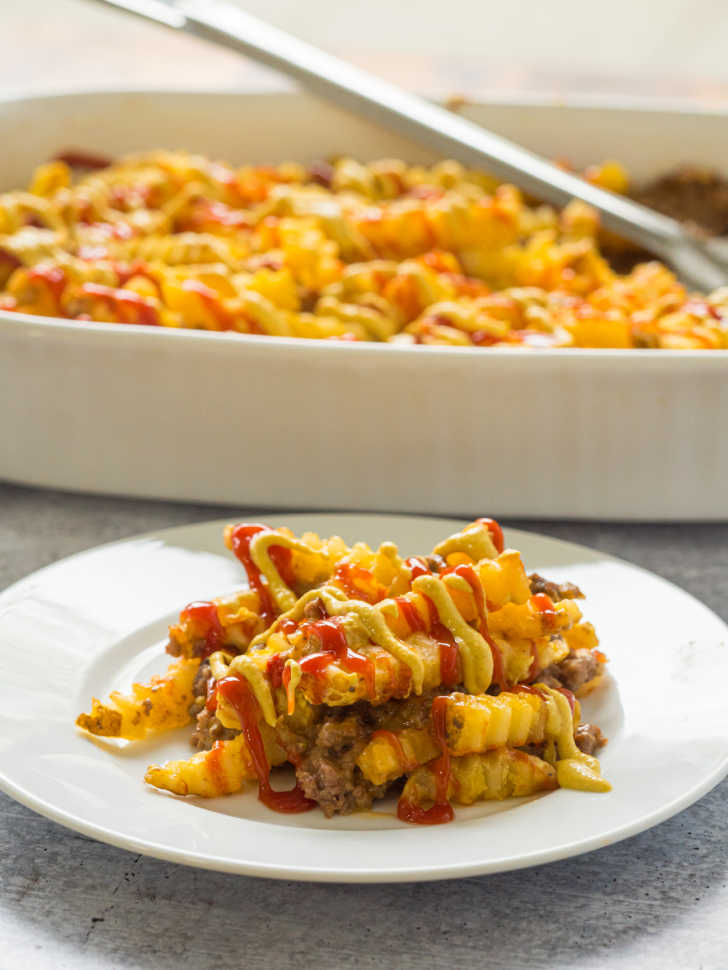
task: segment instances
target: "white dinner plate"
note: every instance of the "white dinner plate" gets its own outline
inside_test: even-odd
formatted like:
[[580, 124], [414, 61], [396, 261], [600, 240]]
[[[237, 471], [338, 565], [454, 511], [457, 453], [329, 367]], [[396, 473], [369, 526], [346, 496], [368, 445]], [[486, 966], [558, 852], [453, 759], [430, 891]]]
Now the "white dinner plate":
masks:
[[[0, 654], [3, 674], [0, 686], [0, 786], [17, 800], [63, 825], [113, 845], [168, 860], [217, 870], [288, 879], [361, 882], [438, 879], [488, 873], [549, 862], [608, 845], [664, 820], [701, 797], [728, 773], [728, 712], [724, 686], [728, 679], [728, 632], [724, 623], [696, 600], [664, 580], [624, 562], [586, 548], [518, 530], [507, 530], [506, 543], [522, 551], [527, 570], [576, 582], [586, 593], [585, 616], [594, 622], [610, 661], [608, 682], [584, 702], [584, 718], [598, 723], [610, 739], [601, 756], [603, 771], [614, 787], [608, 795], [561, 790], [537, 797], [456, 809], [456, 821], [438, 828], [405, 826], [393, 815], [394, 801], [379, 803], [375, 812], [328, 820], [318, 810], [299, 816], [275, 815], [257, 801], [252, 785], [244, 793], [213, 800], [168, 796], [145, 786], [142, 775], [148, 763], [190, 754], [188, 727], [160, 740], [121, 746], [118, 741], [91, 740], [75, 729], [74, 718], [92, 699], [166, 667], [165, 630], [185, 603], [223, 593], [245, 584], [241, 566], [223, 547], [220, 521], [162, 531], [89, 550], [39, 571], [0, 594]], [[459, 526], [458, 521], [418, 517], [338, 514], [269, 516], [270, 523], [376, 543], [391, 538], [408, 554], [424, 552]]]

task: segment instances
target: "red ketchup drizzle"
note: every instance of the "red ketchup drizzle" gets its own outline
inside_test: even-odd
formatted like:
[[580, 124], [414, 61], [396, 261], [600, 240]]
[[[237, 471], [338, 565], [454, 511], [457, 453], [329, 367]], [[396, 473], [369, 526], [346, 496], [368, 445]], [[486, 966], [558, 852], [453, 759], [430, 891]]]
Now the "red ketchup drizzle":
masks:
[[243, 226], [250, 227], [249, 217], [244, 212], [232, 208], [224, 203], [207, 199], [201, 199], [196, 205], [190, 219], [186, 220], [191, 228], [199, 231], [205, 222], [212, 222], [227, 227], [239, 228]]
[[428, 609], [430, 625], [429, 635], [438, 643], [440, 658], [440, 680], [446, 686], [455, 686], [459, 681], [459, 659], [458, 648], [451, 633], [440, 621], [436, 606], [430, 598], [422, 594]]
[[382, 738], [386, 740], [393, 749], [404, 773], [413, 770], [417, 766], [408, 759], [401, 742], [397, 735], [387, 730], [381, 729], [374, 732], [371, 736], [370, 740], [372, 741], [376, 738]]
[[397, 597], [395, 601], [402, 617], [412, 632], [426, 632], [427, 624], [415, 606], [412, 602], [403, 597]]
[[81, 286], [82, 292], [92, 297], [103, 301], [119, 311], [122, 323], [151, 326], [155, 326], [159, 324], [158, 312], [156, 307], [148, 300], [131, 290], [110, 287], [94, 283], [86, 283]]
[[472, 565], [462, 564], [443, 571], [440, 575], [453, 574], [465, 579], [470, 586], [473, 594], [479, 619], [479, 632], [489, 645], [493, 661], [493, 681], [502, 691], [506, 685], [502, 653], [489, 634], [486, 610], [482, 586]]
[[266, 667], [266, 672], [272, 687], [277, 688], [282, 686], [283, 682], [283, 677], [285, 662], [281, 654], [274, 654], [268, 661]]
[[295, 581], [295, 575], [292, 569], [292, 551], [289, 547], [275, 545], [270, 547], [269, 552], [269, 557], [284, 584], [290, 588], [293, 588]]
[[475, 520], [486, 527], [490, 534], [495, 547], [499, 554], [503, 552], [504, 548], [504, 538], [502, 530], [499, 524], [494, 520], [490, 518], [480, 518]]
[[281, 687], [286, 691], [287, 697], [288, 714], [292, 714], [295, 708], [295, 701], [293, 697], [289, 696], [289, 687], [291, 676], [291, 668], [286, 666], [286, 662], [280, 653], [271, 657], [266, 666], [266, 671], [272, 687], [277, 688]]
[[234, 528], [231, 534], [231, 542], [232, 550], [245, 569], [250, 586], [258, 595], [260, 603], [260, 614], [265, 623], [269, 624], [275, 617], [275, 611], [268, 587], [264, 582], [259, 570], [252, 560], [250, 553], [250, 544], [254, 536], [263, 532], [273, 531], [268, 526], [257, 524], [240, 524]]
[[279, 621], [278, 626], [278, 630], [288, 637], [298, 628], [298, 623], [290, 618], [286, 618]]
[[23, 265], [21, 260], [16, 257], [13, 253], [6, 249], [0, 247], [0, 264], [5, 264], [11, 271]]
[[431, 629], [431, 634], [438, 644], [440, 655], [440, 678], [443, 685], [451, 687], [457, 685], [459, 680], [458, 649], [450, 631], [438, 621]]
[[546, 594], [542, 593], [538, 593], [531, 596], [530, 600], [534, 610], [542, 615], [546, 626], [553, 627], [557, 618], [557, 613], [555, 609], [554, 604], [550, 597]]
[[187, 605], [180, 615], [181, 620], [190, 620], [199, 626], [202, 630], [202, 635], [205, 640], [205, 648], [200, 656], [203, 660], [222, 647], [224, 642], [224, 630], [219, 618], [215, 604], [208, 601], [196, 601]]
[[112, 263], [113, 269], [118, 278], [118, 283], [120, 287], [124, 287], [134, 276], [141, 276], [153, 283], [159, 292], [160, 288], [157, 280], [152, 277], [148, 265], [142, 261], [137, 260], [128, 264], [124, 264], [117, 262]]
[[349, 595], [356, 599], [361, 599], [371, 604], [376, 604], [386, 597], [387, 591], [383, 585], [376, 581], [371, 571], [365, 568], [352, 563], [340, 563], [334, 573], [333, 580], [341, 585]]
[[568, 702], [573, 716], [575, 711], [575, 696], [572, 691], [564, 687], [557, 688], [557, 690], [565, 696]]
[[74, 150], [68, 150], [58, 153], [53, 157], [52, 161], [60, 161], [72, 168], [83, 168], [91, 170], [96, 170], [106, 168], [113, 164], [113, 160], [107, 156]]
[[182, 289], [194, 293], [200, 297], [206, 307], [210, 312], [219, 326], [221, 330], [227, 331], [235, 328], [235, 323], [232, 316], [220, 302], [220, 294], [215, 290], [196, 280], [185, 280], [182, 284]]
[[720, 314], [717, 309], [709, 304], [704, 300], [692, 299], [683, 305], [683, 311], [693, 315], [705, 318], [710, 317], [719, 321], [722, 319]]
[[417, 824], [432, 825], [450, 822], [454, 817], [454, 812], [447, 796], [451, 775], [450, 755], [447, 746], [446, 718], [447, 708], [447, 697], [440, 696], [433, 699], [432, 710], [433, 733], [441, 749], [441, 756], [431, 764], [436, 784], [434, 804], [426, 810], [419, 805], [400, 799], [397, 809], [398, 818], [402, 821]]
[[205, 706], [205, 710], [212, 713], [216, 710], [217, 704], [217, 685], [214, 679], [210, 678], [208, 681], [206, 695]]
[[484, 330], [478, 330], [469, 334], [474, 345], [479, 346], [491, 346], [501, 341], [500, 337], [488, 332]]
[[544, 696], [542, 691], [535, 687], [522, 683], [511, 686], [509, 689], [509, 693], [527, 693], [542, 697]]
[[58, 305], [67, 281], [66, 275], [63, 269], [59, 267], [46, 267], [40, 266], [29, 270], [28, 275], [29, 279], [42, 281], [50, 292]]
[[370, 697], [374, 698], [374, 666], [371, 660], [349, 648], [339, 617], [330, 617], [301, 625], [302, 631], [307, 634], [313, 634], [321, 641], [322, 651], [306, 656], [300, 663], [301, 671], [318, 677], [335, 659], [346, 669], [356, 673], [364, 679]]
[[411, 570], [411, 581], [413, 582], [417, 578], [424, 575], [430, 575], [430, 571], [423, 560], [419, 557], [411, 557], [405, 560], [405, 565]]
[[247, 682], [240, 678], [232, 676], [222, 679], [217, 686], [217, 690], [234, 708], [240, 722], [241, 729], [251, 756], [259, 784], [258, 799], [273, 811], [289, 814], [307, 811], [315, 807], [316, 803], [306, 797], [297, 783], [290, 791], [276, 791], [271, 788], [269, 779], [270, 767], [265, 751], [258, 724], [260, 715], [259, 705]]

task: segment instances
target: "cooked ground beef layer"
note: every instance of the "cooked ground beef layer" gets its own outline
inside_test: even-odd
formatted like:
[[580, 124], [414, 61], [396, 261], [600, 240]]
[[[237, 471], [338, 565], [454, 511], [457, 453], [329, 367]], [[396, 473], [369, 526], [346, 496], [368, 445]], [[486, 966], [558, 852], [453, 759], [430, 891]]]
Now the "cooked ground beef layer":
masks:
[[536, 573], [532, 573], [528, 577], [532, 595], [541, 594], [546, 594], [555, 602], [565, 599], [580, 598], [584, 598], [584, 595], [579, 588], [575, 584], [568, 582], [558, 583], [547, 579]]
[[635, 190], [631, 195], [636, 201], [685, 223], [692, 224], [710, 235], [723, 235], [728, 233], [728, 179], [714, 171], [694, 166], [684, 165]]
[[228, 740], [239, 734], [238, 730], [225, 728], [215, 715], [205, 709], [208, 685], [212, 677], [209, 661], [205, 660], [200, 666], [193, 682], [193, 701], [189, 709], [189, 713], [196, 718], [196, 726], [190, 740], [193, 747], [200, 751], [210, 750], [215, 742], [219, 740]]
[[205, 660], [199, 667], [194, 680], [192, 689], [193, 701], [189, 708], [189, 712], [192, 716], [196, 716], [205, 706], [209, 681], [212, 677], [209, 660]]
[[383, 796], [389, 785], [375, 786], [365, 778], [355, 763], [371, 736], [371, 728], [361, 717], [350, 715], [345, 717], [332, 717], [325, 719], [318, 729], [312, 744], [296, 768], [296, 778], [306, 796], [317, 801], [327, 818], [337, 814], [346, 814], [370, 808], [374, 800]]
[[587, 723], [579, 725], [575, 733], [575, 741], [580, 750], [586, 754], [591, 755], [605, 744], [607, 740], [598, 726]]
[[573, 692], [577, 690], [598, 674], [600, 667], [600, 662], [591, 649], [578, 649], [573, 651], [562, 661], [547, 668], [538, 675], [537, 681], [551, 687], [564, 687]]
[[239, 735], [240, 730], [225, 728], [216, 716], [203, 708], [197, 716], [196, 726], [191, 736], [191, 745], [200, 751], [206, 751], [211, 749], [216, 741], [229, 740]]
[[307, 796], [317, 801], [326, 815], [345, 814], [370, 808], [374, 800], [383, 797], [390, 785], [376, 786], [365, 779], [355, 763], [375, 730], [402, 730], [406, 728], [423, 728], [429, 721], [433, 697], [440, 692], [429, 692], [423, 696], [393, 701], [374, 707], [364, 702], [346, 708], [329, 709], [316, 728], [314, 736], [304, 747], [296, 772], [298, 781]]

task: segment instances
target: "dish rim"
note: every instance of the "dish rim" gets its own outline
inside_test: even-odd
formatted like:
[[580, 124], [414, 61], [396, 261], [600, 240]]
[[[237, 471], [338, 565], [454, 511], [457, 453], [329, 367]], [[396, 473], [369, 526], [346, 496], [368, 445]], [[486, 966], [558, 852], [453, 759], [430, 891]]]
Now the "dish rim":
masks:
[[453, 358], [496, 360], [503, 358], [526, 360], [549, 360], [559, 362], [571, 360], [620, 361], [650, 362], [647, 366], [656, 367], [661, 359], [667, 364], [679, 361], [704, 362], [704, 366], [728, 368], [728, 350], [683, 350], [634, 348], [630, 349], [606, 348], [543, 348], [493, 347], [484, 352], [482, 348], [436, 345], [417, 345], [371, 341], [354, 342], [331, 339], [315, 339], [285, 336], [275, 337], [226, 331], [215, 331], [95, 321], [76, 321], [63, 318], [37, 316], [0, 310], [0, 331], [6, 326], [8, 332], [20, 324], [27, 335], [31, 327], [36, 326], [42, 335], [67, 337], [72, 340], [91, 335], [99, 339], [111, 339], [112, 335], [151, 341], [180, 339], [213, 348], [215, 341], [227, 346], [267, 348], [274, 352], [276, 347], [303, 354], [353, 354], [359, 360], [365, 352], [380, 355], [401, 355], [418, 359], [424, 354], [432, 361]]

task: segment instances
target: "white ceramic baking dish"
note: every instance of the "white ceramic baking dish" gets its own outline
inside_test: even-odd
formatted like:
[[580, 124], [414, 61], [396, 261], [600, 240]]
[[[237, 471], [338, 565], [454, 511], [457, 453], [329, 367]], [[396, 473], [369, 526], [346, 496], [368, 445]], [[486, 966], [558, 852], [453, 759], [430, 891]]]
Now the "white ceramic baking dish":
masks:
[[[64, 321], [0, 313], [0, 477], [13, 481], [80, 490], [164, 498], [275, 506], [573, 518], [674, 520], [728, 518], [728, 439], [721, 419], [728, 411], [728, 354], [709, 352], [472, 350], [317, 342]], [[154, 147], [183, 147], [236, 161], [311, 160], [336, 153], [428, 160], [417, 146], [304, 95], [154, 92], [104, 92], [0, 101], [1, 189], [24, 185], [33, 166], [66, 146], [113, 154]], [[714, 112], [572, 104], [502, 102], [469, 106], [467, 115], [549, 156], [567, 157], [578, 167], [610, 156], [623, 160], [638, 179], [654, 175], [684, 161], [724, 166], [728, 152], [728, 115]]]

